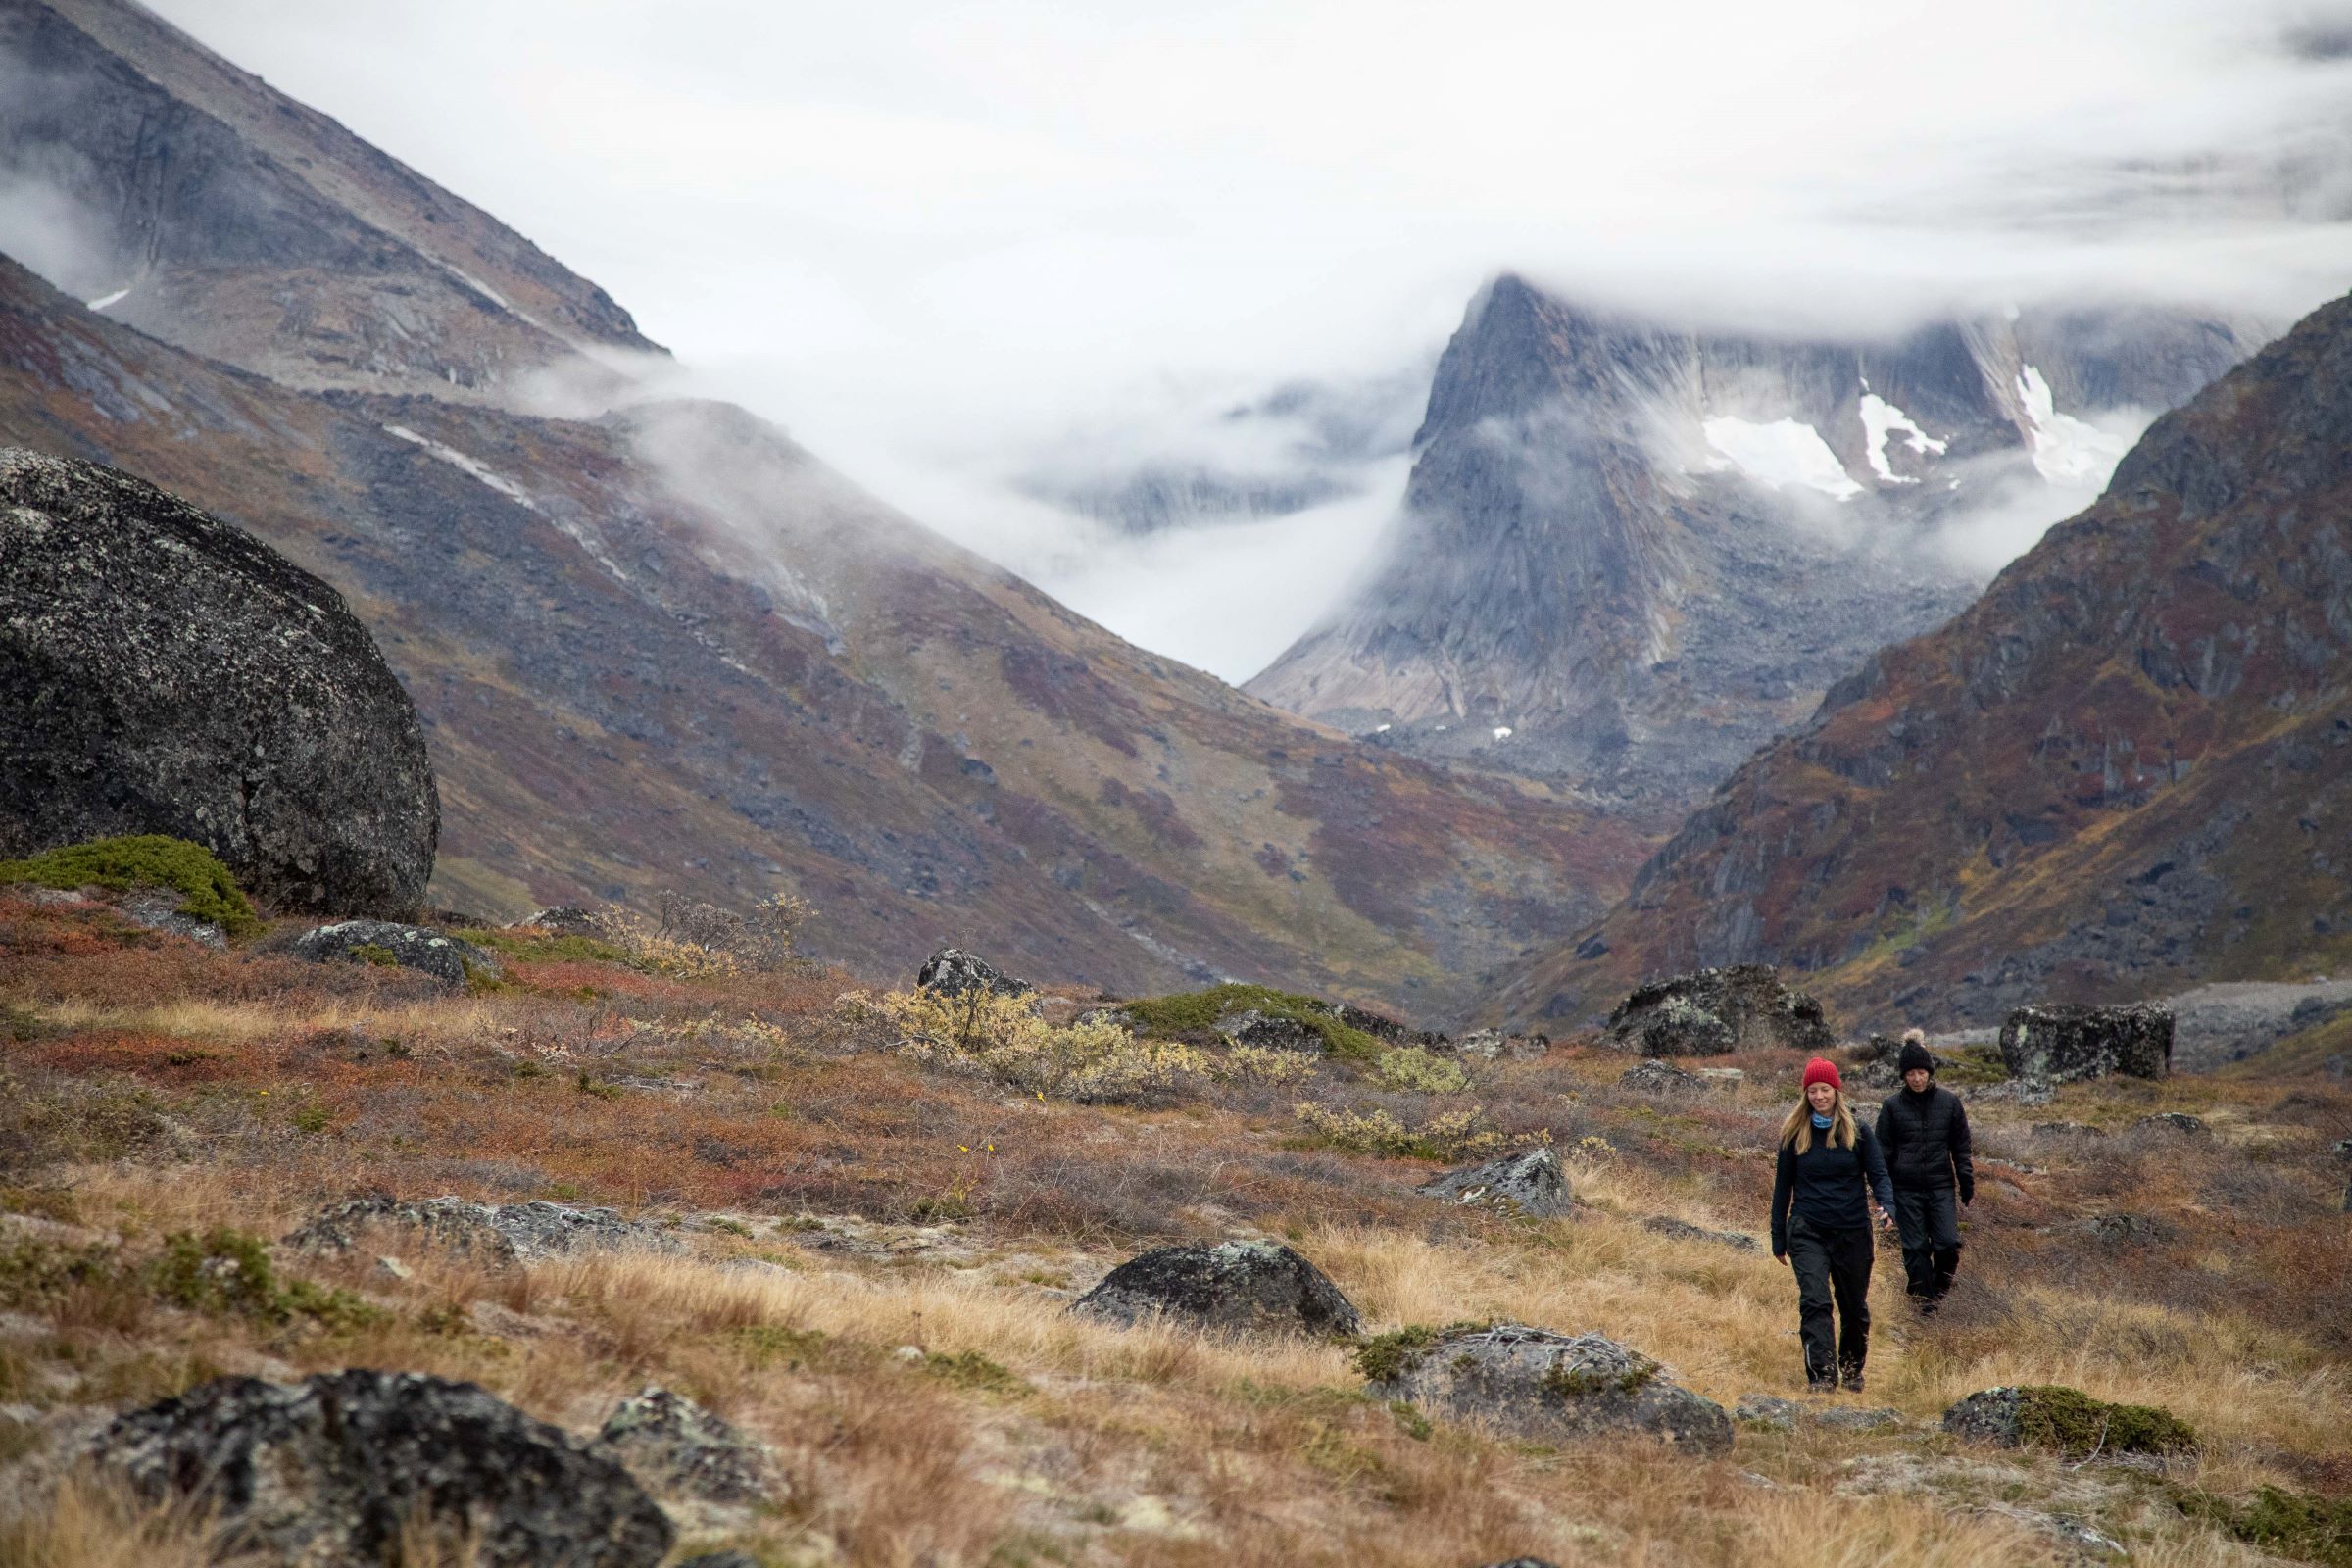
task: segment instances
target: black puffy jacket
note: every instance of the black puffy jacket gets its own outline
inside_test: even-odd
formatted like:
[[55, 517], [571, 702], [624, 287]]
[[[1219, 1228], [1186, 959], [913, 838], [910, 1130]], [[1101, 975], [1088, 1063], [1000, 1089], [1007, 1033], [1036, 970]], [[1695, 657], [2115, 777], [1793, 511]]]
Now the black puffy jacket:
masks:
[[1973, 1201], [1974, 1180], [1971, 1135], [1963, 1102], [1955, 1093], [1932, 1083], [1925, 1094], [1915, 1094], [1906, 1088], [1886, 1099], [1877, 1122], [1877, 1134], [1895, 1187], [1939, 1190], [1956, 1186], [1962, 1201]]

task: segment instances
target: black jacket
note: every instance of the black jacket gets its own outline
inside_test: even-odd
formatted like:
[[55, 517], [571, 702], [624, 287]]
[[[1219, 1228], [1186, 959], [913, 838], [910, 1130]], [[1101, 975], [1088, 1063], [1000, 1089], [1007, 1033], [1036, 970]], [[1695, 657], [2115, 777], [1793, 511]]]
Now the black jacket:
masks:
[[1785, 1142], [1779, 1148], [1771, 1215], [1772, 1249], [1776, 1257], [1787, 1253], [1790, 1208], [1816, 1228], [1830, 1230], [1868, 1226], [1871, 1220], [1865, 1197], [1874, 1193], [1882, 1208], [1891, 1212], [1894, 1200], [1887, 1170], [1871, 1127], [1857, 1119], [1855, 1147], [1847, 1150], [1834, 1147], [1818, 1132], [1804, 1155], [1795, 1154], [1792, 1143]]
[[1953, 1092], [1932, 1083], [1924, 1096], [1903, 1088], [1884, 1102], [1876, 1127], [1895, 1186], [1906, 1188], [1939, 1190], [1956, 1187], [1962, 1201], [1973, 1201], [1974, 1181], [1971, 1134], [1963, 1102]]

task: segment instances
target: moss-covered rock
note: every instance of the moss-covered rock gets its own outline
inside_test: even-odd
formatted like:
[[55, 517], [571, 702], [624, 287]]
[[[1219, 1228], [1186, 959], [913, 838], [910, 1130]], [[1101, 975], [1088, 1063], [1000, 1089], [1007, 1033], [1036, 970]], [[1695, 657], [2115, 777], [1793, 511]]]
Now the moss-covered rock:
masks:
[[1139, 1034], [1205, 1046], [1228, 1042], [1249, 1045], [1315, 1044], [1331, 1057], [1371, 1065], [1380, 1059], [1385, 1049], [1381, 1038], [1344, 1021], [1345, 1008], [1310, 996], [1284, 993], [1256, 985], [1226, 983], [1196, 992], [1131, 1002], [1119, 1009]]
[[2073, 1457], [2136, 1454], [2164, 1457], [2195, 1453], [2199, 1441], [2190, 1425], [2159, 1407], [2102, 1401], [2069, 1386], [1995, 1387], [1970, 1396], [1948, 1409], [1941, 1422], [1945, 1431], [1964, 1438], [2005, 1446], [2047, 1449]]
[[0, 883], [21, 883], [65, 890], [93, 886], [125, 892], [140, 888], [162, 889], [179, 894], [178, 915], [215, 926], [234, 938], [260, 930], [261, 920], [228, 867], [207, 848], [184, 839], [151, 834], [111, 837], [58, 848], [22, 859], [0, 861]]

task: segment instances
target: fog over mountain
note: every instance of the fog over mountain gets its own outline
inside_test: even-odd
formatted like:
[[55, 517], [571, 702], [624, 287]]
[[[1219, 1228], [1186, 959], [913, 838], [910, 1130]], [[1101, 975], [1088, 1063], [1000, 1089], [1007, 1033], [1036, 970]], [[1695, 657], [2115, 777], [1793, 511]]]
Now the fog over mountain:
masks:
[[[164, 15], [601, 279], [706, 390], [771, 415], [885, 497], [1128, 634], [1236, 681], [1313, 625], [1375, 562], [1384, 514], [1403, 484], [1393, 451], [1335, 460], [1309, 438], [1251, 466], [1227, 461], [1228, 416], [1301, 385], [1359, 389], [1425, 373], [1475, 290], [1503, 269], [1579, 301], [1712, 328], [1854, 336], [2020, 302], [2144, 298], [2284, 321], [2338, 289], [2351, 258], [2345, 7], [2297, 3], [1987, 4], [1957, 26], [1947, 6], [1673, 4], [1541, 17], [1516, 7], [1222, 6], [1075, 19], [1048, 8], [888, 4], [819, 18], [728, 0], [645, 9], [610, 0], [461, 5], [452, 0], [162, 0]], [[1240, 489], [1213, 528], [1130, 528], [1101, 503], [1123, 494], [1173, 513]], [[2026, 546], [2056, 510], [2002, 517], [1996, 555]], [[16, 187], [0, 197], [3, 240], [45, 198]]]

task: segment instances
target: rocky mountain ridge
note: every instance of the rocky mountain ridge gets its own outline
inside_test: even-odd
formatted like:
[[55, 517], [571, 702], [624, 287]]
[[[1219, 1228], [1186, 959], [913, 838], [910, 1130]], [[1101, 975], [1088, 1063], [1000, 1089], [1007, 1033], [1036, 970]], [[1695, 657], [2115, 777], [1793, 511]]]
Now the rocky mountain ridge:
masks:
[[[435, 902], [500, 917], [558, 902], [647, 899], [664, 887], [739, 907], [787, 886], [819, 906], [808, 950], [878, 967], [908, 964], [947, 940], [978, 941], [1030, 972], [1144, 993], [1225, 975], [1307, 984], [1446, 1020], [1467, 1007], [1469, 976], [1600, 911], [1664, 823], [1603, 823], [1567, 792], [1507, 778], [1456, 775], [1361, 747], [1127, 644], [874, 500], [752, 415], [715, 403], [651, 403], [594, 418], [543, 418], [514, 407], [512, 367], [631, 332], [592, 289], [485, 218], [116, 0], [8, 1], [1, 37], [12, 60], [48, 50], [50, 97], [12, 105], [12, 157], [42, 143], [94, 191], [160, 181], [158, 284], [98, 311], [0, 263], [0, 441], [122, 467], [249, 530], [344, 593], [416, 701], [443, 800]], [[451, 306], [439, 282], [453, 267], [489, 285]], [[363, 257], [302, 249], [360, 231]], [[259, 316], [227, 308], [248, 296], [288, 302]], [[74, 120], [56, 94], [93, 84]], [[482, 377], [442, 354], [480, 349]]]
[[170, 343], [303, 389], [349, 388], [511, 402], [520, 380], [561, 364], [581, 375], [580, 349], [660, 355], [617, 303], [505, 225], [356, 137], [331, 119], [276, 93], [142, 7], [122, 0], [0, 0], [0, 245], [82, 300]]
[[1945, 627], [1875, 654], [1832, 689], [1815, 717], [1745, 763], [1642, 870], [1629, 897], [1599, 925], [1519, 970], [1502, 1004], [1511, 1017], [1577, 1017], [1604, 1007], [1632, 977], [1705, 964], [1762, 961], [1817, 972], [1807, 987], [1865, 1015], [1974, 1023], [2027, 999], [2121, 1000], [2196, 982], [2296, 978], [2352, 959], [2352, 884], [2340, 854], [2352, 819], [2352, 300], [2337, 300], [2154, 425], [2124, 460], [2102, 498], [2003, 571], [1981, 600]]
[[2040, 311], [1930, 324], [1895, 340], [1803, 341], [1698, 331], [1578, 306], [1506, 273], [1476, 298], [1437, 368], [1397, 541], [1386, 567], [1346, 607], [1248, 685], [1267, 701], [1408, 750], [1584, 782], [1628, 798], [1690, 805], [1769, 736], [1801, 720], [1831, 682], [1883, 643], [1926, 629], [1966, 607], [1983, 579], [1945, 534], [1998, 497], [2097, 478], [2124, 444], [2114, 420], [2177, 404], [2247, 351], [2230, 324], [2153, 310]]

